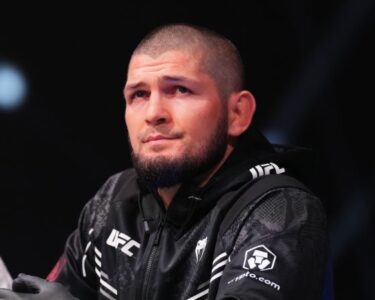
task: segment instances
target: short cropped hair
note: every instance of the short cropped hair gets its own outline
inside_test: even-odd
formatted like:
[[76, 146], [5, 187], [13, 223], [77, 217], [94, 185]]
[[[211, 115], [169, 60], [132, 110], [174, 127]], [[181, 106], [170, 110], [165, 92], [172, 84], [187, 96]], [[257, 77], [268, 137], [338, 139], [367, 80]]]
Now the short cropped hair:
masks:
[[244, 79], [243, 63], [237, 48], [230, 40], [214, 31], [204, 28], [188, 24], [178, 23], [165, 25], [156, 28], [144, 37], [133, 52], [133, 56], [137, 54], [147, 54], [155, 57], [169, 50], [196, 50], [201, 51], [202, 57], [202, 71], [208, 74], [215, 82], [221, 97], [227, 98], [233, 92], [239, 91], [243, 89]]

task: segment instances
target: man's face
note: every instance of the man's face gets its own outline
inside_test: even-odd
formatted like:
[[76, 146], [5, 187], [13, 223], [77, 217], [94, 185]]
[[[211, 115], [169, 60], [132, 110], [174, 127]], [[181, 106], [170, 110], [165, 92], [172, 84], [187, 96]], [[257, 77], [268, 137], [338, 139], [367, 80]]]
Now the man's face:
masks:
[[[169, 177], [160, 181], [156, 186], [171, 186], [184, 179], [184, 175], [196, 175], [213, 167], [222, 157], [226, 149], [227, 139], [227, 110], [224, 102], [220, 97], [214, 81], [206, 74], [200, 70], [200, 55], [194, 54], [188, 51], [179, 51], [175, 50], [166, 52], [156, 57], [152, 57], [145, 54], [136, 54], [132, 59], [129, 65], [127, 82], [124, 91], [126, 102], [125, 120], [127, 125], [134, 163], [138, 173], [142, 173], [143, 169], [151, 169], [151, 173], [168, 173], [163, 175]], [[146, 176], [150, 175], [149, 171]], [[176, 170], [177, 174], [173, 174]]]

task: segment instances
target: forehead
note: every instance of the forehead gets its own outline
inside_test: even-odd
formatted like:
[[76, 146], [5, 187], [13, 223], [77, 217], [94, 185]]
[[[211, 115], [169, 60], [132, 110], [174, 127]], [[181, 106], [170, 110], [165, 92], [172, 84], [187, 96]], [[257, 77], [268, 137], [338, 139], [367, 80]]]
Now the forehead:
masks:
[[159, 56], [153, 56], [142, 53], [133, 55], [129, 64], [128, 71], [128, 82], [131, 81], [136, 80], [146, 75], [174, 75], [178, 76], [195, 75], [203, 73], [200, 68], [202, 59], [202, 55], [199, 51], [183, 50], [172, 50], [161, 53]]

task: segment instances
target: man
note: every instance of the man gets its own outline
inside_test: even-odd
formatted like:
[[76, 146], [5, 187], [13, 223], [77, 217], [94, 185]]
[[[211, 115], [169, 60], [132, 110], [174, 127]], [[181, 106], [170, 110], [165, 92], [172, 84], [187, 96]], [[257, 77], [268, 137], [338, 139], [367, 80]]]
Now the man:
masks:
[[[307, 154], [302, 150], [271, 146], [251, 125], [256, 105], [253, 95], [243, 88], [243, 75], [242, 64], [237, 49], [228, 39], [208, 30], [180, 23], [158, 28], [145, 37], [134, 51], [129, 64], [124, 93], [126, 104], [125, 118], [131, 146], [134, 167], [111, 177], [83, 209], [77, 230], [68, 238], [63, 256], [46, 280], [60, 283], [51, 283], [38, 278], [23, 275], [15, 280], [12, 291], [3, 291], [3, 298], [13, 299], [72, 299], [68, 292], [81, 299], [321, 299], [326, 253], [325, 215], [318, 199], [306, 188], [284, 174], [292, 175], [302, 180], [309, 173], [306, 167]], [[260, 192], [266, 181], [270, 188]], [[274, 185], [282, 179], [288, 184]]]

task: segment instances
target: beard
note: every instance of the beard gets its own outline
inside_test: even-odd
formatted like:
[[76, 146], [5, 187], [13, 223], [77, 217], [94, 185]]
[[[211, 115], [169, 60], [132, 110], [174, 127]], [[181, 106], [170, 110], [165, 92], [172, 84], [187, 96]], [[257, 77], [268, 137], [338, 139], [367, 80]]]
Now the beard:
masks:
[[206, 173], [220, 162], [224, 155], [227, 147], [228, 141], [227, 131], [228, 127], [227, 122], [227, 114], [223, 112], [222, 116], [218, 121], [215, 131], [205, 140], [196, 142], [200, 144], [197, 153], [192, 153], [187, 150], [177, 157], [173, 158], [166, 156], [161, 156], [150, 159], [143, 158], [142, 156], [131, 151], [133, 165], [141, 182], [153, 189], [171, 187], [193, 179], [202, 174]]

